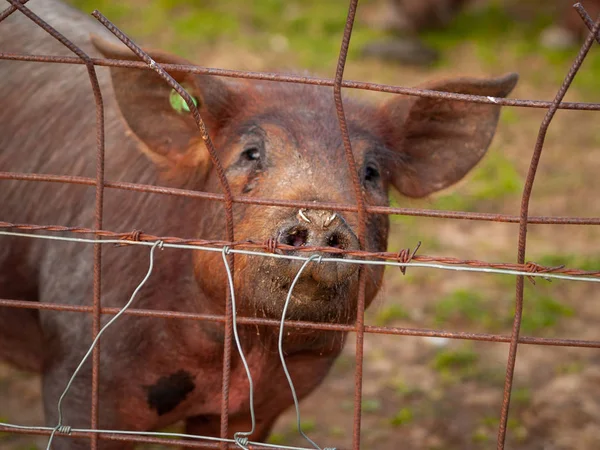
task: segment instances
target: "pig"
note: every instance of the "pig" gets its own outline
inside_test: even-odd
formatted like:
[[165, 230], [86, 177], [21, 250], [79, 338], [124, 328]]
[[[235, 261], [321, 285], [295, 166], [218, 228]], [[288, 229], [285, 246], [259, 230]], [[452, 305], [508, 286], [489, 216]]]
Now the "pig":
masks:
[[[206, 123], [234, 195], [349, 204], [356, 202], [330, 87], [238, 80], [174, 72], [172, 76], [193, 96]], [[103, 429], [156, 430], [184, 420], [187, 433], [219, 436], [224, 326], [216, 322], [154, 318], [124, 315], [101, 339], [99, 425]], [[483, 157], [495, 132], [501, 106], [395, 95], [379, 105], [348, 98], [343, 102], [364, 198], [369, 205], [387, 205], [390, 188], [409, 198], [421, 198], [459, 182]], [[97, 67], [105, 107], [106, 179], [221, 193], [217, 175], [190, 113], [154, 71]], [[94, 102], [87, 73], [83, 66], [0, 61], [0, 170], [95, 177], [96, 129]], [[57, 400], [91, 342], [90, 314], [0, 308], [0, 358], [41, 374], [46, 424], [57, 425]], [[0, 298], [87, 306], [92, 300], [93, 261], [91, 245], [0, 236]], [[165, 248], [156, 252], [154, 271], [134, 302], [136, 308], [223, 315], [228, 281], [220, 253]], [[118, 231], [142, 230], [152, 235], [225, 240], [224, 204], [203, 199], [105, 189], [103, 229]], [[304, 209], [235, 203], [233, 213], [236, 241], [275, 241], [295, 247], [324, 246], [345, 250], [359, 250], [357, 213], [308, 208]], [[94, 190], [92, 186], [0, 179], [0, 219], [7, 222], [94, 227]], [[339, 254], [340, 263], [311, 263], [296, 284], [286, 318], [348, 325], [355, 321], [359, 271]], [[293, 402], [279, 359], [276, 327], [239, 325], [239, 332], [254, 382], [257, 425], [251, 440], [264, 441], [279, 415]], [[234, 280], [238, 315], [279, 319], [290, 284], [299, 267], [298, 261], [236, 255]], [[320, 384], [343, 348], [345, 333], [294, 329], [289, 327], [283, 340], [287, 363], [299, 397], [304, 398]], [[137, 59], [94, 20], [54, 0], [37, 0], [28, 6], [90, 55], [133, 60]], [[148, 268], [148, 249], [137, 246], [103, 246], [101, 271], [102, 306], [122, 307]], [[18, 12], [0, 24], [2, 52], [66, 55], [70, 52]], [[517, 82], [517, 74], [510, 73], [493, 79], [455, 78], [423, 84], [423, 88], [496, 97], [507, 97]], [[250, 429], [248, 381], [239, 356], [233, 352], [229, 398], [229, 434]], [[63, 424], [80, 428], [89, 427], [91, 363], [85, 363], [63, 403]], [[389, 223], [387, 215], [369, 214], [364, 249], [377, 252], [386, 250]], [[367, 307], [381, 288], [383, 268], [365, 267]], [[53, 448], [74, 450], [89, 447], [89, 440], [56, 435]], [[182, 58], [159, 51], [149, 51], [156, 62], [188, 64]], [[101, 450], [133, 448], [125, 443], [100, 440]]]

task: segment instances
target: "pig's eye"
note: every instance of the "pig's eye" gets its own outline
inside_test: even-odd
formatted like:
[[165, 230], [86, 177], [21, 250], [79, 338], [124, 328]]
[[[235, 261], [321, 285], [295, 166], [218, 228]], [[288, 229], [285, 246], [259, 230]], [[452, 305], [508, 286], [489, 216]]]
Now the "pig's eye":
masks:
[[241, 156], [243, 160], [250, 161], [256, 161], [260, 160], [260, 151], [258, 147], [253, 147], [248, 148], [244, 150]]
[[365, 167], [364, 174], [364, 180], [367, 182], [374, 182], [378, 181], [380, 177], [380, 173], [378, 168], [373, 165], [370, 164]]

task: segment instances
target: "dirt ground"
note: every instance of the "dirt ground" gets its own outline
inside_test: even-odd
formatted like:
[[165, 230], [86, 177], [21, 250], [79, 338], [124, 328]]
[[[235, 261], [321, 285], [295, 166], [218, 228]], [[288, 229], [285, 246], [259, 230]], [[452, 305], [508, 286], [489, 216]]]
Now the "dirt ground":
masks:
[[[508, 344], [380, 335], [365, 336], [362, 431], [362, 449], [478, 450], [495, 448], [508, 350]], [[590, 450], [600, 448], [600, 350], [590, 349], [519, 345], [506, 448], [522, 450]], [[404, 277], [398, 269], [387, 269], [384, 290], [367, 314], [367, 323], [390, 326], [510, 334], [514, 304], [514, 277], [410, 268]], [[560, 111], [551, 125], [534, 188], [530, 211], [531, 215], [598, 216], [600, 209], [598, 198], [600, 161], [600, 131], [597, 112]], [[474, 174], [449, 193], [421, 202], [397, 201], [408, 206], [517, 214], [524, 180], [544, 110], [517, 108], [504, 111], [488, 157]], [[354, 58], [349, 61], [345, 78], [410, 86], [432, 78], [458, 74], [491, 75], [517, 70], [522, 77], [512, 97], [551, 100], [569, 63], [555, 64], [545, 56], [516, 53], [499, 43], [491, 62], [477, 43], [468, 39], [444, 51], [446, 63], [432, 69], [413, 68]], [[393, 220], [390, 249], [397, 250], [423, 242], [419, 253], [494, 261], [516, 261], [517, 225], [509, 224], [403, 217]], [[600, 285], [592, 283], [538, 280], [534, 286], [527, 281], [522, 335], [600, 340]], [[304, 431], [322, 447], [350, 448], [352, 443], [355, 336], [350, 334], [346, 348], [323, 385], [301, 404]], [[600, 227], [544, 225], [529, 228], [527, 260], [588, 270], [600, 270]], [[0, 421], [22, 424], [42, 424], [39, 377], [0, 365]], [[293, 56], [273, 56], [271, 51], [241, 51], [234, 45], [221, 40], [208, 49], [194, 51], [190, 58], [208, 66], [253, 70], [263, 70], [295, 63]], [[270, 441], [274, 443], [310, 447], [295, 431], [295, 414], [290, 410], [279, 420]], [[45, 439], [2, 433], [0, 448], [8, 450], [45, 449]], [[568, 93], [568, 100], [598, 101], [600, 91], [585, 84]], [[597, 64], [585, 64], [581, 71], [594, 73]], [[332, 66], [317, 73], [331, 76]], [[380, 94], [357, 93], [379, 99]], [[577, 50], [570, 50], [571, 61]]]

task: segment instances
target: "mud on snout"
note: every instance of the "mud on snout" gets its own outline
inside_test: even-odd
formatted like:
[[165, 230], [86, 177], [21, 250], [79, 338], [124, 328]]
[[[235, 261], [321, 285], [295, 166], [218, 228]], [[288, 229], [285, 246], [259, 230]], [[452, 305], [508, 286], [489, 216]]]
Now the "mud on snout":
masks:
[[[278, 223], [272, 233], [278, 245], [278, 253], [293, 256], [309, 257], [317, 254], [327, 261], [314, 260], [305, 267], [293, 289], [291, 301], [286, 315], [288, 319], [328, 322], [339, 321], [346, 323], [354, 321], [358, 287], [358, 265], [341, 261], [353, 257], [335, 250], [348, 251], [359, 250], [359, 242], [355, 233], [342, 214], [332, 211], [312, 209], [301, 209]], [[250, 296], [254, 314], [266, 317], [280, 317], [287, 296], [293, 282], [305, 261], [280, 258], [257, 258], [248, 261], [243, 272], [244, 289]], [[301, 247], [316, 247], [322, 251], [301, 251]], [[329, 261], [335, 259], [341, 262]]]

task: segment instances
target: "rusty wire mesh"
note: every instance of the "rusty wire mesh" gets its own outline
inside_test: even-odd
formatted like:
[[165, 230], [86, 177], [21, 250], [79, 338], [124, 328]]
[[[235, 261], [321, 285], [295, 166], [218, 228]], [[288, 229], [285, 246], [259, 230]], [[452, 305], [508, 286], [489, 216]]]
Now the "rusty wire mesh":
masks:
[[[353, 449], [360, 449], [364, 333], [412, 336], [423, 336], [510, 343], [496, 448], [503, 449], [506, 437], [508, 416], [518, 344], [600, 348], [600, 341], [530, 337], [520, 336], [524, 280], [527, 275], [560, 274], [592, 281], [600, 281], [600, 273], [562, 267], [547, 267], [525, 260], [528, 224], [600, 225], [600, 218], [529, 216], [529, 203], [539, 161], [543, 150], [545, 134], [557, 109], [600, 111], [600, 103], [561, 102], [595, 39], [599, 42], [600, 18], [594, 23], [579, 3], [574, 6], [590, 31], [553, 101], [507, 99], [443, 92], [344, 80], [344, 71], [358, 0], [351, 0], [342, 40], [334, 79], [252, 72], [156, 63], [131, 40], [96, 10], [92, 15], [124, 43], [140, 58], [141, 62], [90, 57], [68, 39], [25, 6], [28, 0], [7, 0], [11, 5], [0, 14], [0, 22], [14, 13], [22, 13], [73, 52], [74, 57], [0, 53], [0, 59], [47, 63], [82, 64], [86, 66], [96, 102], [97, 133], [96, 178], [28, 173], [0, 172], [0, 180], [18, 180], [26, 182], [52, 182], [96, 186], [95, 229], [51, 225], [0, 223], [0, 229], [29, 232], [36, 231], [55, 231], [134, 242], [164, 243], [270, 252], [282, 251], [292, 247], [275, 242], [234, 241], [233, 204], [238, 203], [300, 208], [317, 207], [330, 210], [356, 212], [359, 218], [358, 234], [361, 250], [352, 251], [319, 247], [293, 248], [308, 253], [316, 251], [342, 253], [365, 260], [396, 262], [405, 267], [413, 263], [437, 263], [448, 266], [516, 271], [516, 301], [512, 333], [506, 335], [364, 325], [366, 276], [364, 270], [360, 270], [357, 320], [353, 325], [320, 323], [301, 321], [286, 321], [286, 327], [325, 330], [351, 331], [356, 333], [356, 356], [353, 437]], [[342, 88], [346, 88], [506, 106], [547, 109], [532, 156], [521, 200], [521, 207], [519, 216], [497, 214], [374, 206], [365, 203], [349, 137], [341, 94]], [[332, 88], [347, 163], [351, 172], [356, 204], [319, 203], [233, 195], [213, 144], [198, 110], [188, 93], [168, 74], [169, 70], [226, 77], [328, 86]], [[189, 107], [218, 175], [223, 194], [104, 180], [104, 117], [102, 96], [95, 71], [96, 66], [154, 70], [183, 97]], [[397, 253], [364, 251], [366, 221], [369, 214], [394, 214], [452, 219], [519, 223], [518, 256], [516, 263], [492, 263], [483, 261], [420, 255], [408, 250]], [[103, 193], [106, 188], [208, 199], [225, 203], [226, 221], [225, 239], [217, 241], [152, 235], [136, 230], [125, 233], [102, 229]], [[98, 449], [98, 439], [168, 445], [195, 448], [236, 448], [226, 443], [187, 441], [139, 435], [119, 435], [98, 429], [99, 361], [100, 347], [93, 350], [92, 367], [91, 429], [98, 432], [71, 431], [71, 437], [89, 437], [92, 449]], [[225, 348], [223, 360], [221, 419], [221, 439], [228, 436], [228, 400], [232, 339], [232, 311], [231, 296], [228, 290], [225, 315], [199, 314], [139, 309], [129, 309], [124, 313], [138, 316], [211, 321], [225, 323]], [[93, 302], [91, 307], [52, 303], [36, 303], [14, 299], [0, 299], [0, 306], [46, 310], [82, 312], [93, 316], [93, 339], [99, 334], [101, 314], [115, 315], [121, 310], [101, 306], [101, 244], [94, 243], [94, 279]], [[278, 320], [252, 317], [239, 317], [237, 323], [273, 326], [279, 326]], [[0, 431], [49, 435], [51, 431], [7, 428], [0, 425]], [[229, 267], [234, 268], [234, 252], [227, 255]]]

